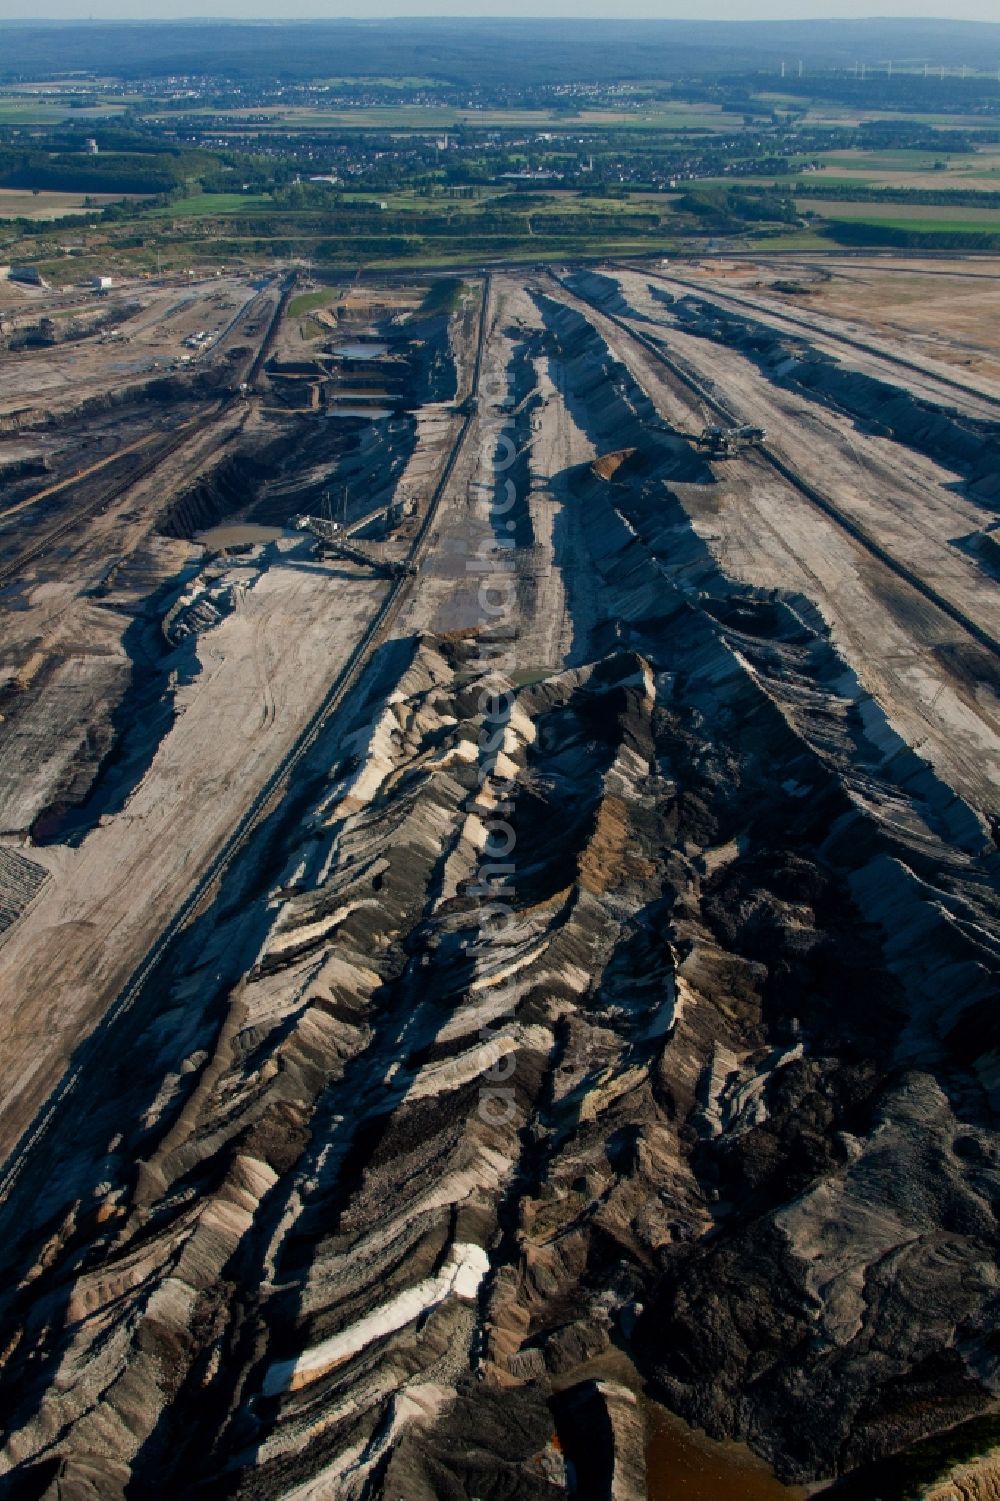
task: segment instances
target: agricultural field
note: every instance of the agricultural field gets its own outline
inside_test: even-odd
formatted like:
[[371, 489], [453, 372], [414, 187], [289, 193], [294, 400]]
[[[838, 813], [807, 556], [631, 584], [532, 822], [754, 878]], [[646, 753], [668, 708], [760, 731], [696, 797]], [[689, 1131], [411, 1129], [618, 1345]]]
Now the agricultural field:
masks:
[[300, 317], [318, 309], [328, 307], [336, 300], [338, 293], [334, 288], [324, 288], [313, 291], [301, 293], [290, 300], [288, 311], [290, 317]]
[[[986, 145], [970, 152], [949, 152], [944, 142], [941, 152], [908, 151], [878, 152], [858, 149], [818, 154], [808, 163], [809, 171], [801, 175], [803, 180], [840, 186], [855, 183], [861, 186], [905, 187], [936, 190], [948, 189], [995, 190], [1000, 172], [1000, 149]], [[803, 159], [798, 166], [808, 165]]]
[[979, 230], [1000, 231], [1000, 208], [953, 208], [946, 205], [906, 204], [891, 203], [882, 208], [871, 202], [858, 202], [805, 198], [797, 201], [801, 210], [809, 210], [834, 220], [849, 220], [861, 222], [900, 225], [912, 229], [971, 231]]
[[214, 215], [235, 215], [274, 207], [273, 200], [270, 195], [243, 193], [200, 193], [175, 200], [151, 210], [150, 217], [176, 219], [208, 217]]
[[119, 104], [103, 104], [74, 108], [68, 102], [62, 103], [55, 100], [25, 99], [0, 95], [0, 127], [22, 127], [53, 124], [69, 119], [107, 122], [124, 113], [124, 106]]
[[23, 218], [35, 220], [52, 220], [68, 214], [93, 215], [95, 208], [100, 209], [110, 204], [126, 201], [136, 203], [143, 202], [141, 195], [86, 194], [39, 190], [32, 191], [19, 189], [0, 188], [0, 220], [11, 218]]

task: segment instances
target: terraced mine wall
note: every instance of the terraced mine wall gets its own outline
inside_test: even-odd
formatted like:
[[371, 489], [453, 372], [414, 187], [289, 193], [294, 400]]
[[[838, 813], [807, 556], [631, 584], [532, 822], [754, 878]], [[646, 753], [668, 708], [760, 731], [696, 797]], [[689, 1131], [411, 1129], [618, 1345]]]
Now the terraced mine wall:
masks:
[[[453, 401], [457, 394], [457, 373], [449, 338], [449, 317], [442, 315], [430, 317], [415, 318], [408, 321], [405, 330], [408, 346], [407, 352], [411, 368], [411, 391], [414, 404]], [[471, 307], [463, 316], [468, 320], [467, 334], [471, 343], [474, 324], [479, 311]], [[400, 331], [386, 333], [391, 348], [397, 348]]]
[[[968, 475], [968, 494], [990, 505], [1000, 504], [1000, 423], [980, 420], [918, 397], [902, 388], [849, 368], [812, 347], [807, 340], [781, 335], [767, 326], [687, 297], [671, 302], [672, 311], [686, 331], [737, 348], [754, 360], [770, 379], [793, 387], [853, 417], [865, 430], [890, 437]], [[663, 294], [651, 283], [650, 292], [656, 298]]]
[[130, 303], [95, 310], [78, 318], [58, 320], [44, 316], [34, 323], [18, 326], [0, 340], [0, 346], [15, 351], [23, 349], [48, 348], [89, 338], [103, 329], [111, 328], [136, 315], [142, 309], [139, 303]]
[[[120, 812], [146, 773], [175, 716], [175, 694], [199, 669], [195, 638], [234, 609], [234, 590], [209, 576], [181, 550], [173, 552], [154, 538], [123, 559], [112, 559], [103, 578], [90, 590], [96, 610], [92, 623], [103, 645], [91, 655], [50, 653], [28, 683], [13, 681], [7, 686], [5, 712], [28, 718], [31, 744], [47, 756], [48, 719], [59, 745], [44, 779], [10, 766], [2, 791], [8, 822], [41, 843], [78, 843], [101, 818]], [[161, 535], [185, 541], [218, 522], [236, 519], [281, 528], [300, 512], [321, 510], [327, 489], [350, 490], [352, 515], [392, 496], [415, 443], [413, 420], [374, 424], [336, 424], [314, 419], [243, 431], [229, 442], [214, 469], [165, 502], [158, 522]], [[88, 411], [115, 411], [138, 422], [154, 410], [151, 400], [159, 382], [134, 392], [118, 393], [110, 403], [99, 400], [50, 419], [70, 432]], [[64, 493], [72, 506], [109, 483], [114, 470], [106, 469]], [[166, 392], [174, 403], [197, 388], [197, 376], [167, 381]], [[177, 606], [185, 620], [174, 636], [167, 628]], [[134, 460], [124, 456], [119, 467], [126, 479]], [[27, 496], [38, 486], [25, 478], [20, 483]]]
[[355, 510], [367, 509], [377, 502], [380, 493], [391, 493], [413, 449], [414, 435], [412, 422], [365, 424], [351, 433], [335, 425], [306, 420], [270, 440], [242, 445], [239, 451], [222, 459], [213, 469], [164, 508], [158, 528], [167, 536], [187, 538], [233, 517], [266, 526], [287, 526], [296, 515], [322, 508], [333, 477], [338, 488], [356, 492]]
[[281, 293], [270, 314], [270, 320], [263, 338], [242, 378], [248, 384], [254, 387], [258, 384], [261, 372], [269, 356], [298, 278], [298, 273], [293, 271], [287, 274], [283, 280]]
[[127, 408], [138, 404], [155, 403], [170, 405], [202, 398], [213, 398], [228, 390], [232, 379], [232, 370], [245, 351], [232, 350], [222, 363], [192, 375], [184, 374], [164, 376], [118, 388], [86, 399], [72, 407], [55, 410], [42, 406], [27, 407], [0, 414], [0, 432], [11, 433], [56, 429], [84, 422], [95, 415], [120, 410], [124, 413]]
[[[160, 519], [160, 529], [164, 535], [190, 540], [200, 531], [215, 525], [224, 518], [244, 510], [261, 462], [267, 464], [266, 452], [255, 458], [248, 454], [240, 453], [222, 459], [208, 475], [200, 477], [194, 485], [168, 504]], [[283, 449], [287, 447], [283, 442], [272, 447]]]
[[[91, 735], [91, 758], [78, 758], [72, 781], [60, 787], [54, 800], [36, 818], [31, 832], [38, 843], [78, 843], [100, 819], [120, 811], [145, 775], [162, 740], [174, 723], [177, 692], [201, 670], [195, 647], [197, 635], [215, 625], [234, 608], [233, 589], [217, 587], [202, 565], [193, 564], [149, 599], [123, 634], [122, 642], [129, 664], [121, 700], [108, 706], [108, 721]], [[168, 507], [160, 522], [161, 533], [184, 540], [235, 515], [260, 525], [281, 526], [319, 499], [321, 482], [302, 483], [299, 470], [318, 470], [325, 479], [335, 464], [366, 496], [381, 487], [391, 491], [412, 450], [413, 429], [401, 426], [390, 435], [371, 430], [349, 439], [329, 425], [312, 424], [305, 432], [286, 433], [268, 442], [241, 447]], [[280, 477], [286, 469], [296, 476], [295, 484], [281, 488]], [[184, 610], [184, 630], [175, 630], [175, 616]]]
[[114, 688], [101, 705], [102, 714], [87, 726], [83, 743], [65, 774], [31, 824], [31, 838], [36, 845], [77, 845], [101, 819], [120, 812], [145, 775], [164, 736], [169, 732], [175, 718], [175, 694], [201, 670], [190, 642], [170, 653], [159, 623], [178, 593], [178, 581], [172, 579], [143, 601], [121, 634], [122, 657]]
[[51, 471], [51, 466], [47, 458], [30, 456], [21, 459], [9, 461], [0, 465], [0, 485], [4, 486], [6, 493], [11, 494], [7, 487], [12, 486], [25, 479], [34, 479], [47, 474]]
[[563, 518], [552, 552], [573, 626], [571, 662], [524, 686], [489, 667], [487, 631], [386, 642], [284, 802], [229, 871], [165, 972], [107, 1032], [53, 1174], [14, 1196], [0, 1217], [0, 1336], [9, 1353], [0, 1380], [10, 1436], [0, 1460], [13, 1485], [74, 1495], [332, 1495], [347, 1501], [565, 1499], [571, 1471], [625, 1501], [646, 1494], [636, 1394], [605, 1375], [632, 1362], [675, 1409], [719, 1436], [745, 1436], [790, 1478], [829, 1476], [993, 1408], [997, 1175], [989, 1094], [997, 1045], [995, 847], [980, 819], [892, 731], [803, 597], [735, 584], [697, 536], [670, 486], [712, 482], [705, 460], [664, 422], [588, 321], [543, 297], [531, 359], [556, 371], [574, 421], [599, 452], [633, 450], [606, 478], [585, 462], [552, 477]]

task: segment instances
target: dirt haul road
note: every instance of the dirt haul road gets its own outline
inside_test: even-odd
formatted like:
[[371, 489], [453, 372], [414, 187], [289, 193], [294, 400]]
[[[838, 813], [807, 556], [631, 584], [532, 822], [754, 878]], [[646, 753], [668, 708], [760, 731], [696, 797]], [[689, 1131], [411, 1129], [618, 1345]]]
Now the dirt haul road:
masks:
[[[916, 744], [985, 815], [995, 807], [1000, 780], [998, 753], [1000, 701], [995, 665], [978, 645], [918, 595], [912, 594], [770, 469], [750, 455], [716, 464], [717, 488], [679, 486], [677, 492], [726, 567], [760, 586], [782, 587], [798, 579], [824, 612], [854, 669], [910, 745]], [[885, 547], [971, 616], [1000, 631], [1000, 601], [995, 583], [953, 545], [953, 539], [984, 525], [984, 510], [961, 493], [957, 474], [892, 441], [859, 434], [850, 419], [765, 381], [743, 354], [689, 334], [672, 324], [661, 327], [667, 350], [698, 376], [742, 419], [766, 427], [770, 446], [864, 526]], [[637, 372], [672, 424], [690, 433], [718, 419], [646, 351], [588, 305], [587, 310], [626, 364]], [[639, 314], [662, 315], [641, 279], [623, 275], [621, 289]]]

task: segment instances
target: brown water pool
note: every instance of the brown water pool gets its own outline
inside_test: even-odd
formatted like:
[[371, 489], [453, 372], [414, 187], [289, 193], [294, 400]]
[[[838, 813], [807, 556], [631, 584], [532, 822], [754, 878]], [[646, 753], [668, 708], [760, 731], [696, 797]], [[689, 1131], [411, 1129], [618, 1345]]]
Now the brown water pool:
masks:
[[805, 1501], [808, 1492], [798, 1487], [789, 1487], [778, 1481], [768, 1467], [742, 1444], [717, 1442], [689, 1428], [681, 1420], [651, 1406], [646, 1410], [650, 1437], [647, 1446], [647, 1501]]
[[218, 525], [196, 534], [196, 541], [212, 549], [260, 544], [280, 540], [285, 534], [282, 529], [250, 523], [235, 523]]

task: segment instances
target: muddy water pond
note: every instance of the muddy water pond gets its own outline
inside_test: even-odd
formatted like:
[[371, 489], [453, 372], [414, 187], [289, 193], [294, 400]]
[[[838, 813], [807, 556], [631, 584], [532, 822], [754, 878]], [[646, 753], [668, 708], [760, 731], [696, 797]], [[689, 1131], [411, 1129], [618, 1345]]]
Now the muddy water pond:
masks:
[[804, 1501], [808, 1493], [801, 1488], [787, 1486], [778, 1481], [765, 1463], [740, 1444], [717, 1442], [689, 1428], [679, 1419], [651, 1405], [647, 1408], [649, 1439], [646, 1452], [648, 1501]]
[[234, 523], [214, 526], [196, 534], [195, 540], [209, 549], [217, 550], [229, 547], [257, 545], [279, 540], [287, 534], [280, 528], [249, 523]]
[[742, 1443], [715, 1441], [702, 1431], [691, 1427], [645, 1392], [640, 1374], [624, 1352], [613, 1348], [576, 1369], [556, 1385], [563, 1390], [585, 1379], [617, 1383], [634, 1392], [643, 1419], [646, 1436], [647, 1501], [803, 1501], [819, 1487], [804, 1488], [781, 1484], [767, 1464]]

